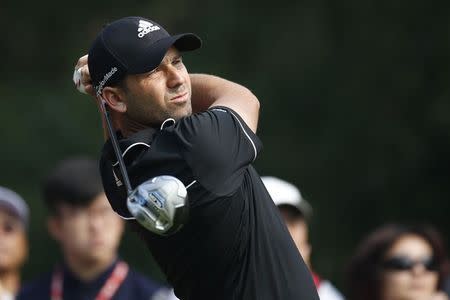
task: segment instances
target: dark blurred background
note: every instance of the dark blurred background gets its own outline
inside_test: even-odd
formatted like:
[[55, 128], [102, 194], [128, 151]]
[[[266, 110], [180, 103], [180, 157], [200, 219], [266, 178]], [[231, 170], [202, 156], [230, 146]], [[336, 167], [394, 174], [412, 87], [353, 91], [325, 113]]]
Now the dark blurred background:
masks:
[[[333, 281], [341, 288], [345, 265], [357, 242], [369, 231], [387, 221], [425, 222], [433, 224], [447, 237], [450, 233], [449, 205], [450, 191], [450, 67], [450, 1], [397, 1], [353, 0], [341, 2], [328, 0], [228, 1], [218, 2], [202, 0], [178, 1], [83, 1], [71, 2], [46, 0], [26, 2], [0, 1], [0, 24], [3, 29], [0, 45], [1, 64], [0, 81], [1, 104], [0, 151], [1, 163], [0, 184], [14, 189], [24, 196], [32, 208], [32, 221], [30, 229], [31, 255], [24, 271], [24, 278], [28, 279], [51, 267], [58, 252], [45, 231], [45, 212], [40, 194], [40, 180], [57, 161], [77, 153], [97, 157], [102, 143], [102, 129], [93, 100], [76, 92], [71, 81], [74, 64], [88, 49], [91, 42], [104, 23], [128, 15], [143, 15], [161, 23], [172, 33], [192, 31], [204, 38], [204, 46], [200, 51], [185, 55], [184, 61], [190, 71], [215, 74], [244, 84], [258, 96], [262, 104], [259, 133], [264, 143], [264, 150], [256, 163], [260, 174], [278, 176], [297, 184], [314, 208], [315, 214], [311, 230], [313, 249], [313, 264], [319, 273]], [[122, 255], [140, 270], [164, 280], [151, 258], [142, 261], [143, 246], [133, 234], [127, 234], [122, 245]]]

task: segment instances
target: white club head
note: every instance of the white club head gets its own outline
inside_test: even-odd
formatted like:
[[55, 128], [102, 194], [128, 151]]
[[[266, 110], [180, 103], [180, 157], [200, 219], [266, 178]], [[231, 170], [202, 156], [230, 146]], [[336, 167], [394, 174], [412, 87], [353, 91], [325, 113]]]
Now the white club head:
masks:
[[127, 205], [130, 212], [142, 226], [150, 231], [160, 235], [169, 235], [177, 231], [187, 222], [189, 209], [188, 205], [186, 188], [182, 182], [173, 176], [162, 175], [164, 176], [158, 176], [144, 182], [134, 189], [127, 199]]

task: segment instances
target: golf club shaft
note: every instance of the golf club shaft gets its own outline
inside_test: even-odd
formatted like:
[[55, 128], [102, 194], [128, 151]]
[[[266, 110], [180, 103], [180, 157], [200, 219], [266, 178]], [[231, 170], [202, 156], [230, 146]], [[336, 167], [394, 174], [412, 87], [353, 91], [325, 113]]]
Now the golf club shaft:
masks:
[[124, 161], [123, 162], [122, 152], [120, 149], [114, 129], [107, 109], [105, 100], [101, 99], [100, 99], [104, 115], [112, 144], [116, 157], [118, 161], [120, 170], [122, 175], [122, 179], [126, 188], [127, 192], [127, 196], [128, 194], [129, 196], [132, 191], [131, 185], [130, 182]]

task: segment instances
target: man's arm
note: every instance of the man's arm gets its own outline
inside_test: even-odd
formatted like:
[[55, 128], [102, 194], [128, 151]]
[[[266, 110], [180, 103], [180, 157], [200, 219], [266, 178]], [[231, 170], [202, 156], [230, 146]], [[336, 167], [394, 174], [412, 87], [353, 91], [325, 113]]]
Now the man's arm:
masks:
[[[190, 74], [192, 89], [192, 104], [194, 112], [204, 111], [209, 108], [215, 106], [221, 106], [228, 107], [236, 111], [252, 131], [256, 133], [259, 115], [259, 102], [255, 95], [249, 90], [243, 86], [221, 78], [212, 75], [200, 74]], [[96, 97], [94, 89], [92, 85], [87, 62], [89, 56], [85, 55], [80, 57], [75, 67], [76, 72], [79, 72], [79, 81], [74, 83], [81, 92], [79, 87], [82, 86], [85, 92], [93, 97], [101, 113], [99, 98]], [[120, 125], [119, 116], [112, 115], [113, 122], [116, 129], [120, 129]], [[106, 140], [109, 136], [106, 127], [105, 121], [102, 112], [101, 117], [104, 130], [104, 136]]]
[[203, 111], [211, 107], [218, 106], [222, 106], [230, 108], [236, 112], [244, 121], [251, 130], [256, 133], [258, 122], [260, 104], [255, 95], [249, 90], [243, 86], [215, 76], [203, 74], [190, 74], [192, 86], [192, 101], [193, 111], [196, 112]]

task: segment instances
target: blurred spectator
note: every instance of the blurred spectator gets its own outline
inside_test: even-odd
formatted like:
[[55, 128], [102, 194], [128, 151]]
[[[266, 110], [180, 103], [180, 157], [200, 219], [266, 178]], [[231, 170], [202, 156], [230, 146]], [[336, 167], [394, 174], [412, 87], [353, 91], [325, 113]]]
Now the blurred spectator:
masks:
[[61, 264], [56, 265], [53, 271], [45, 275], [23, 288], [17, 299], [28, 299], [32, 300], [45, 299], [59, 300], [108, 299], [156, 299], [166, 299], [161, 295], [168, 293], [168, 290], [130, 269], [126, 263], [118, 257], [118, 249], [121, 237], [124, 230], [124, 222], [113, 212], [104, 194], [97, 161], [84, 158], [73, 158], [62, 162], [53, 170], [46, 180], [43, 187], [43, 194], [49, 213], [47, 222], [49, 233], [59, 244], [64, 260]]
[[441, 236], [436, 230], [428, 226], [409, 226], [392, 224], [381, 227], [364, 239], [357, 249], [350, 263], [348, 273], [349, 296], [351, 300], [441, 300], [448, 299], [444, 293], [440, 292], [448, 269], [446, 254]]
[[316, 273], [313, 270], [310, 259], [311, 251], [311, 246], [309, 242], [309, 237], [308, 222], [312, 215], [312, 209], [308, 202], [303, 198], [298, 188], [292, 184], [280, 179], [273, 177], [265, 176], [261, 178], [273, 200], [279, 209], [286, 223], [288, 229], [299, 251], [312, 273], [313, 277], [319, 296], [320, 300], [344, 300], [343, 296], [329, 281], [322, 278]]
[[20, 287], [20, 271], [28, 255], [28, 244], [26, 234], [26, 229], [28, 221], [28, 216], [29, 212], [28, 207], [24, 200], [16, 193], [4, 187], [0, 187], [0, 300], [13, 300]]

